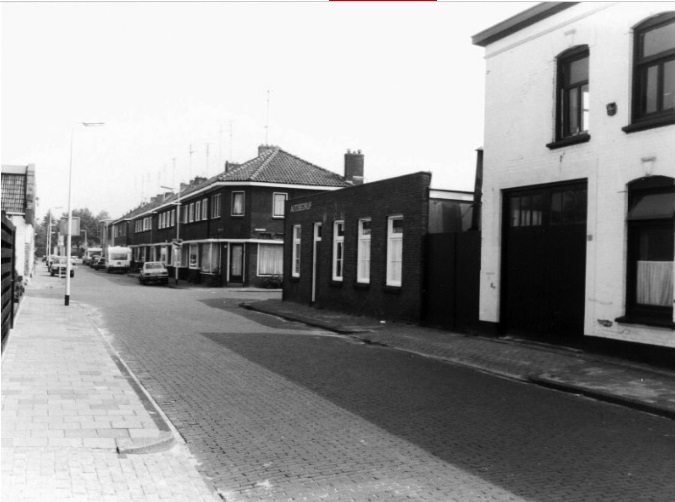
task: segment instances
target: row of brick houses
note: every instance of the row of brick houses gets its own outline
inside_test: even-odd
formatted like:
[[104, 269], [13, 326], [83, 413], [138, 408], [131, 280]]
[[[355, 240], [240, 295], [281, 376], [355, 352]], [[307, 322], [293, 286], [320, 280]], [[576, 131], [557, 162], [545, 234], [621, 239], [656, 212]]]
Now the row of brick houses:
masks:
[[[236, 285], [263, 286], [282, 275], [285, 201], [303, 195], [335, 190], [363, 182], [364, 156], [359, 152], [348, 152], [345, 156], [345, 175], [341, 176], [297, 157], [277, 147], [263, 145], [258, 148], [258, 156], [241, 164], [227, 163], [223, 172], [208, 179], [196, 177], [187, 184], [181, 184], [180, 191], [163, 193], [118, 219], [106, 223], [104, 231], [104, 245], [126, 246], [132, 248], [133, 265], [138, 266], [147, 261], [161, 261], [167, 264], [173, 277], [177, 263], [180, 279], [217, 286]], [[179, 241], [181, 246], [172, 246]]]

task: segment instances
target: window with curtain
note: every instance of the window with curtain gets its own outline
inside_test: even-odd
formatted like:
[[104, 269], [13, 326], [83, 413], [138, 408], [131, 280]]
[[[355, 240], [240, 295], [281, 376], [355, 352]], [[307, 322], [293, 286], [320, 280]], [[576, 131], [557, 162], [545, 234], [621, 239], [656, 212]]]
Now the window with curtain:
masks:
[[202, 208], [201, 219], [204, 220], [208, 219], [208, 205], [207, 203], [208, 199], [206, 198], [205, 197], [202, 201]]
[[258, 244], [258, 276], [277, 275], [283, 275], [283, 245], [265, 244]]
[[674, 275], [673, 264], [675, 249], [675, 179], [661, 176], [652, 176], [629, 184], [628, 239], [627, 315], [635, 317], [668, 320], [672, 321], [674, 293], [673, 288]]
[[292, 255], [292, 277], [299, 277], [300, 275], [301, 244], [301, 225], [294, 225], [293, 230]]
[[197, 201], [195, 204], [195, 221], [200, 221], [201, 217], [201, 201]]
[[232, 205], [231, 216], [244, 216], [244, 192], [232, 192]]
[[341, 281], [343, 278], [344, 252], [344, 221], [335, 221], [333, 227], [333, 252], [332, 275], [332, 279], [336, 281]]
[[402, 255], [403, 233], [403, 216], [394, 216], [388, 218], [387, 233], [387, 261], [386, 284], [390, 286], [401, 286], [402, 282]]
[[370, 277], [370, 261], [371, 239], [371, 219], [363, 219], [359, 220], [358, 231], [358, 243], [357, 260], [358, 264], [357, 269], [357, 282], [364, 283], [369, 283]]
[[284, 213], [285, 201], [287, 200], [288, 194], [284, 193], [273, 193], [273, 217], [278, 218], [284, 218]]
[[211, 216], [212, 218], [216, 218], [220, 217], [221, 213], [221, 194], [216, 194], [211, 197]]
[[201, 244], [201, 263], [200, 265], [202, 272], [208, 273], [212, 272], [213, 265], [212, 260], [212, 253], [213, 247], [211, 243]]
[[167, 265], [167, 247], [165, 246], [161, 246], [160, 248], [159, 261], [166, 265]]
[[194, 220], [194, 213], [195, 205], [194, 203], [190, 203], [189, 206], [189, 222], [193, 222]]

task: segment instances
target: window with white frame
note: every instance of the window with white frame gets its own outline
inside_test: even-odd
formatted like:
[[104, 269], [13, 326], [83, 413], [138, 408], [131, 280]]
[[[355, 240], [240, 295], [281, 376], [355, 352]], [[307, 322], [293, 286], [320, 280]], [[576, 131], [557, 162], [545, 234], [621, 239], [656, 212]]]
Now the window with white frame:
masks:
[[221, 194], [216, 194], [211, 197], [211, 217], [214, 218], [219, 218], [221, 215]]
[[370, 261], [371, 239], [371, 219], [359, 219], [358, 232], [357, 270], [357, 282], [362, 283], [369, 283], [370, 279]]
[[201, 262], [201, 268], [202, 272], [215, 274], [219, 273], [220, 253], [219, 255], [220, 247], [218, 243], [207, 243], [202, 245]]
[[170, 215], [170, 225], [171, 227], [175, 226], [175, 218], [176, 210], [174, 209], [172, 209]]
[[292, 255], [292, 277], [300, 277], [300, 269], [301, 247], [301, 225], [294, 225], [293, 230]]
[[200, 221], [201, 217], [201, 201], [197, 201], [195, 204], [195, 221]]
[[205, 197], [202, 201], [202, 208], [201, 219], [204, 220], [208, 219], [208, 202], [207, 204], [208, 199], [206, 198]]
[[274, 244], [261, 244], [258, 245], [258, 276], [283, 275], [283, 246]]
[[273, 193], [273, 218], [284, 218], [284, 210], [285, 202], [288, 197], [288, 193]]
[[244, 216], [244, 191], [240, 192], [232, 192], [232, 205], [231, 216]]
[[388, 218], [387, 235], [387, 251], [386, 284], [390, 286], [401, 286], [402, 282], [402, 261], [403, 227], [403, 216], [393, 216]]
[[189, 215], [188, 220], [189, 222], [193, 222], [194, 220], [194, 209], [195, 204], [194, 203], [190, 203], [189, 206]]
[[199, 268], [199, 262], [200, 264], [199, 255], [199, 245], [191, 243], [189, 246], [189, 268], [194, 269]]
[[332, 273], [332, 279], [336, 281], [341, 281], [343, 278], [344, 252], [344, 221], [335, 221], [333, 228], [333, 250]]

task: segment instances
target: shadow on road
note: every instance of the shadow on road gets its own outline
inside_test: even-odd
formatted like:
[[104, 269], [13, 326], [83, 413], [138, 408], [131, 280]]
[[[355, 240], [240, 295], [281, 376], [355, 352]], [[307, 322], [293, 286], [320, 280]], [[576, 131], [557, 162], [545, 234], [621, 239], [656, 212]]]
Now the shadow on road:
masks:
[[390, 433], [413, 443], [445, 461], [530, 500], [671, 500], [675, 487], [675, 422], [499, 378], [387, 348], [350, 344], [336, 338], [290, 337], [262, 333], [242, 334], [202, 333], [210, 340], [360, 416]]

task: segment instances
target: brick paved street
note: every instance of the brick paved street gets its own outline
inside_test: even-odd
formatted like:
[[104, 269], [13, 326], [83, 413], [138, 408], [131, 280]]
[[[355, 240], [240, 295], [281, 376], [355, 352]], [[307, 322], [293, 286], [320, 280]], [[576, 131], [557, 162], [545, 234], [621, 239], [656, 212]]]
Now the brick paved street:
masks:
[[73, 301], [92, 305], [92, 317], [186, 441], [202, 472], [227, 501], [333, 500], [338, 501], [400, 500], [449, 501], [524, 500], [549, 501], [604, 500], [611, 501], [672, 500], [675, 492], [675, 421], [503, 379], [395, 350], [363, 344], [316, 329], [240, 309], [237, 303], [279, 294], [202, 288], [180, 289], [139, 285], [135, 279], [82, 269], [73, 285]]

